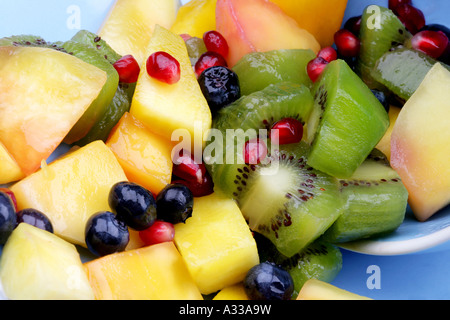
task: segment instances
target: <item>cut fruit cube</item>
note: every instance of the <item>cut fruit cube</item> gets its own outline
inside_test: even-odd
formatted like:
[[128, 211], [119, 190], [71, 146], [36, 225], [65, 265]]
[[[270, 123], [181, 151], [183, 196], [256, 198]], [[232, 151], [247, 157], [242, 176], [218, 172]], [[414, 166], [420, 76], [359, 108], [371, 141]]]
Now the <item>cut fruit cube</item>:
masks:
[[367, 297], [359, 295], [337, 287], [329, 283], [322, 281], [314, 279], [309, 279], [303, 286], [296, 300], [373, 300]]
[[26, 175], [33, 173], [40, 167], [42, 160], [46, 160], [59, 145], [67, 134], [97, 97], [105, 84], [107, 77], [106, 73], [98, 68], [68, 54], [53, 49], [30, 47], [7, 47], [0, 47], [0, 140]]
[[382, 139], [380, 141], [375, 148], [382, 152], [387, 158], [389, 162], [390, 161], [391, 151], [391, 139], [392, 131], [393, 129], [398, 116], [401, 110], [401, 108], [396, 106], [391, 105], [389, 108], [389, 112], [388, 113], [390, 125]]
[[89, 282], [78, 252], [74, 245], [49, 232], [43, 230], [26, 223], [20, 223], [10, 236], [2, 252], [0, 264], [0, 278], [5, 293], [8, 298], [14, 300], [94, 300], [94, 293]]
[[139, 64], [143, 63], [146, 58], [146, 50], [156, 24], [158, 24], [166, 28], [170, 28], [175, 21], [179, 4], [179, 0], [116, 0], [97, 34], [103, 39], [118, 53], [123, 56], [132, 54]]
[[229, 286], [241, 282], [250, 268], [259, 263], [259, 258], [255, 241], [249, 228], [238, 206], [232, 199], [214, 193], [210, 195], [194, 199], [193, 215], [183, 223], [175, 224], [175, 244], [186, 262], [187, 266], [202, 294], [210, 294]]
[[145, 66], [142, 67], [131, 106], [130, 113], [138, 119], [152, 131], [171, 141], [179, 138], [177, 132], [183, 135], [186, 131], [189, 135], [190, 142], [186, 142], [188, 147], [197, 145], [201, 148], [203, 144], [203, 135], [211, 127], [212, 117], [208, 104], [201, 90], [191, 64], [185, 43], [181, 37], [161, 26], [157, 25], [146, 52], [146, 57], [157, 51], [163, 51], [169, 53], [180, 63], [181, 71], [180, 80], [174, 84], [164, 83], [149, 76]]
[[91, 285], [97, 300], [203, 300], [202, 296], [189, 273], [185, 263], [176, 248], [172, 241], [125, 252], [108, 255], [88, 262], [84, 265]]
[[173, 165], [171, 156], [173, 144], [162, 137], [155, 134], [149, 130], [136, 118], [127, 112], [123, 116], [108, 138], [106, 145], [112, 150], [125, 172], [129, 181], [134, 182], [141, 185], [156, 195], [168, 184], [171, 182]]
[[433, 67], [415, 92], [402, 108], [393, 129], [391, 139], [391, 165], [399, 174], [409, 193], [409, 204], [417, 219], [424, 222], [430, 217], [450, 203], [450, 168], [449, 164], [450, 148], [450, 132], [448, 128], [448, 120], [450, 116], [450, 72], [438, 62]]
[[7, 184], [12, 182], [17, 181], [24, 177], [24, 175], [17, 163], [12, 157], [7, 150], [4, 145], [0, 141], [0, 184]]
[[191, 0], [179, 8], [176, 19], [170, 30], [176, 34], [187, 34], [193, 37], [203, 38], [204, 33], [213, 30], [215, 30], [216, 26], [215, 12], [217, 0]]
[[88, 219], [94, 214], [100, 211], [111, 210], [108, 203], [108, 198], [111, 187], [118, 182], [127, 180], [126, 175], [111, 150], [101, 141], [96, 141], [77, 150], [71, 151], [48, 165], [44, 165], [42, 169], [15, 184], [11, 188], [17, 198], [18, 209], [33, 208], [45, 213], [52, 222], [55, 234], [74, 244], [85, 246], [85, 226]]
[[232, 285], [225, 288], [221, 290], [214, 296], [213, 300], [249, 300], [248, 296], [245, 291], [245, 289], [243, 283], [237, 283], [239, 284]]

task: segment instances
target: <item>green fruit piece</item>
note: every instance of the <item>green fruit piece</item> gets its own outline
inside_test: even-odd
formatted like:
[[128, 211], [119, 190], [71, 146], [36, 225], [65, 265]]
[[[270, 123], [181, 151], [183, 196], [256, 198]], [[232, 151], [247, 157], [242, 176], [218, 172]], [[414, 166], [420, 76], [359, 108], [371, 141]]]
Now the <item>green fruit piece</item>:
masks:
[[309, 165], [330, 175], [340, 178], [349, 178], [367, 157], [384, 135], [389, 125], [389, 117], [383, 106], [367, 86], [351, 69], [344, 60], [337, 60], [332, 62], [327, 66], [319, 79], [315, 84], [313, 90], [315, 97], [315, 105], [307, 124], [307, 141], [311, 146], [311, 150], [307, 160]]
[[238, 75], [240, 82], [242, 95], [247, 95], [263, 89], [269, 85], [281, 82], [291, 82], [311, 86], [311, 81], [306, 71], [307, 63], [315, 58], [314, 52], [310, 50], [294, 49], [285, 49], [266, 52], [254, 52], [246, 55], [233, 67], [233, 71]]
[[240, 175], [241, 179], [242, 190], [236, 199], [251, 229], [267, 237], [283, 255], [290, 257], [299, 252], [318, 238], [332, 225], [342, 212], [343, 204], [335, 178], [314, 169], [306, 164], [307, 160], [308, 148], [306, 143], [302, 142], [298, 144], [284, 145], [270, 156], [270, 163], [257, 165], [249, 173]]
[[[398, 97], [405, 101], [409, 99], [419, 86], [425, 77], [426, 75], [437, 61], [425, 54], [412, 49], [402, 48], [396, 50], [387, 52], [379, 59], [371, 71], [371, 75], [373, 79], [382, 84]], [[450, 67], [446, 66], [449, 70]]]
[[378, 5], [369, 5], [363, 12], [361, 19], [360, 37], [361, 43], [361, 48], [356, 67], [357, 72], [370, 88], [377, 89], [383, 89], [371, 76], [370, 72], [379, 58], [393, 48], [404, 44], [404, 42], [412, 37], [398, 17], [389, 9]]
[[322, 238], [323, 240], [336, 243], [340, 243], [363, 239], [390, 233], [398, 228], [402, 223], [404, 219], [408, 200], [408, 193], [399, 176], [396, 171], [391, 168], [387, 159], [381, 152], [375, 149], [368, 158], [356, 171], [351, 178], [340, 180], [340, 185], [341, 193], [346, 203], [345, 208], [343, 213], [331, 227], [327, 230]]
[[80, 43], [84, 44], [96, 49], [102, 56], [112, 64], [113, 64], [122, 57], [121, 55], [116, 52], [108, 45], [106, 41], [96, 34], [91, 32], [87, 30], [80, 30], [73, 36], [71, 40]]
[[[245, 164], [243, 152], [244, 146], [244, 140], [249, 140], [255, 138], [259, 135], [270, 132], [272, 125], [283, 118], [294, 118], [304, 123], [309, 116], [314, 103], [312, 95], [306, 86], [292, 83], [279, 83], [274, 85], [270, 85], [263, 90], [241, 98], [219, 111], [211, 127], [220, 133], [220, 137], [211, 137], [204, 150], [205, 160], [208, 169], [211, 174], [216, 187], [229, 196], [234, 197], [239, 193], [240, 186], [235, 184], [236, 176], [243, 170], [249, 170]], [[266, 143], [270, 146], [270, 140]]]
[[206, 53], [207, 51], [206, 46], [203, 40], [203, 39], [196, 37], [192, 37], [186, 40], [185, 41], [185, 42], [190, 60], [191, 60], [191, 65], [194, 66], [202, 54]]

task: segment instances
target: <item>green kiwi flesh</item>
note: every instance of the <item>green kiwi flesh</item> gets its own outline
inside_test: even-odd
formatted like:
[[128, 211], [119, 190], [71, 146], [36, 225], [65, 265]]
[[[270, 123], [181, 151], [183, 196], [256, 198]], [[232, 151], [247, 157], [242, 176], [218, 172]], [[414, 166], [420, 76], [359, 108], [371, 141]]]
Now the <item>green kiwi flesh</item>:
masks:
[[306, 71], [307, 63], [315, 58], [314, 52], [310, 50], [294, 49], [284, 49], [265, 52], [254, 52], [246, 55], [233, 67], [233, 71], [238, 75], [241, 86], [241, 94], [246, 95], [263, 89], [270, 84], [274, 84], [280, 82], [291, 82], [311, 86], [311, 81]]
[[308, 164], [314, 168], [341, 179], [350, 177], [366, 158], [384, 135], [389, 125], [389, 117], [384, 107], [368, 87], [353, 71], [345, 61], [339, 59], [328, 64], [321, 76], [315, 84], [312, 90], [315, 98], [314, 108], [307, 122], [307, 132], [306, 141], [312, 146], [308, 158]]
[[404, 220], [407, 205], [408, 193], [399, 176], [390, 166], [388, 161], [384, 155], [379, 151], [375, 149], [365, 161], [349, 179], [342, 179], [339, 181], [340, 185], [341, 194], [345, 202], [345, 208], [343, 213], [329, 229], [325, 233], [322, 237], [323, 240], [335, 243], [340, 243], [369, 238], [389, 233], [397, 229]]

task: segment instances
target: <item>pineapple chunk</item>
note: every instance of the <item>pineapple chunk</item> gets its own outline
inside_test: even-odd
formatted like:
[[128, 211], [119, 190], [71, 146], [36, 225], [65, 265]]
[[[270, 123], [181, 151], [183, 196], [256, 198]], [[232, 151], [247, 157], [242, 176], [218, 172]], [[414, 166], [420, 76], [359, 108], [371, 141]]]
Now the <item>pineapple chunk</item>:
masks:
[[180, 34], [188, 34], [193, 37], [203, 38], [204, 33], [216, 29], [216, 12], [215, 14], [217, 0], [192, 0], [180, 7], [175, 21], [170, 29], [173, 33]]
[[332, 285], [326, 282], [315, 279], [311, 279], [306, 281], [299, 293], [296, 300], [373, 300], [367, 297], [361, 296], [356, 294]]
[[221, 290], [214, 296], [213, 300], [249, 300], [249, 299], [245, 291], [245, 289], [243, 283], [241, 282], [242, 283], [235, 284], [227, 287]]
[[94, 293], [89, 282], [78, 252], [75, 246], [53, 234], [25, 223], [20, 223], [10, 236], [3, 250], [0, 263], [0, 277], [5, 294], [10, 300], [94, 300]]
[[138, 119], [151, 130], [171, 141], [175, 140], [171, 137], [176, 130], [183, 130], [182, 135], [187, 131], [190, 135], [190, 140], [186, 147], [203, 147], [203, 136], [211, 126], [212, 118], [208, 104], [201, 90], [191, 64], [185, 43], [181, 37], [160, 26], [156, 26], [147, 52], [148, 56], [157, 51], [165, 51], [177, 59], [181, 68], [181, 77], [179, 82], [170, 85], [152, 78], [148, 74], [145, 66], [142, 67], [130, 109], [130, 113]]
[[16, 162], [9, 153], [3, 144], [0, 141], [0, 184], [5, 184], [20, 180], [24, 175], [22, 171]]
[[70, 152], [59, 159], [48, 165], [44, 165], [42, 169], [15, 184], [11, 188], [17, 199], [19, 211], [25, 208], [34, 208], [46, 214], [52, 222], [55, 233], [71, 243], [86, 246], [84, 233], [87, 220], [94, 214], [100, 211], [111, 210], [108, 203], [108, 198], [111, 187], [117, 182], [128, 180], [123, 170], [111, 150], [101, 141], [95, 141], [77, 150]]
[[123, 56], [132, 54], [139, 63], [145, 62], [146, 57], [146, 50], [156, 24], [161, 25], [169, 29], [175, 21], [179, 5], [179, 0], [116, 0], [106, 19], [98, 32], [98, 33], [116, 52]]
[[85, 268], [97, 300], [203, 300], [203, 298], [191, 277], [181, 256], [172, 242], [163, 243], [125, 252], [113, 254], [85, 263]]
[[205, 294], [210, 294], [226, 287], [243, 281], [249, 269], [259, 263], [259, 257], [255, 241], [249, 228], [235, 201], [214, 193], [210, 195], [194, 199], [193, 215], [186, 222], [175, 225], [175, 242], [201, 292]]

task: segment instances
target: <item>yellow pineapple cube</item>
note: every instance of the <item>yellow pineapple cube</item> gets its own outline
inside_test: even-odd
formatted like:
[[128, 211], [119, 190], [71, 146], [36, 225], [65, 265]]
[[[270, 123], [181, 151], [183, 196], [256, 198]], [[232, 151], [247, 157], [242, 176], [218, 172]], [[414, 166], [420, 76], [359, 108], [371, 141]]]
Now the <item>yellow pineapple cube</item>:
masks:
[[124, 252], [113, 254], [85, 263], [88, 278], [93, 289], [97, 300], [203, 300], [202, 296], [189, 273], [183, 260], [172, 241], [163, 243]]
[[25, 223], [20, 223], [8, 239], [1, 256], [0, 267], [0, 277], [6, 297], [13, 300], [94, 300], [94, 294], [89, 282], [78, 252], [74, 245], [51, 233]]
[[193, 37], [202, 38], [204, 33], [216, 29], [216, 6], [217, 0], [192, 0], [180, 7], [175, 21], [170, 29], [173, 33], [180, 34], [188, 34]]
[[209, 294], [242, 281], [250, 268], [259, 263], [259, 256], [254, 238], [240, 210], [233, 200], [214, 193], [210, 195], [194, 199], [194, 204], [192, 216], [186, 222], [175, 225], [175, 243], [187, 264], [189, 270], [202, 293]]
[[249, 300], [249, 299], [245, 291], [245, 289], [243, 283], [241, 282], [242, 283], [235, 284], [227, 287], [221, 290], [214, 296], [213, 300]]
[[175, 20], [179, 6], [179, 0], [116, 0], [101, 27], [98, 33], [115, 51], [121, 55], [133, 55], [140, 64], [146, 59], [146, 50], [156, 24], [162, 25], [167, 28], [171, 27]]
[[335, 286], [329, 283], [315, 279], [308, 279], [302, 287], [296, 300], [372, 300], [370, 298], [353, 293]]
[[13, 182], [19, 180], [24, 177], [24, 175], [21, 169], [16, 162], [9, 153], [3, 144], [0, 141], [0, 184], [5, 184]]

